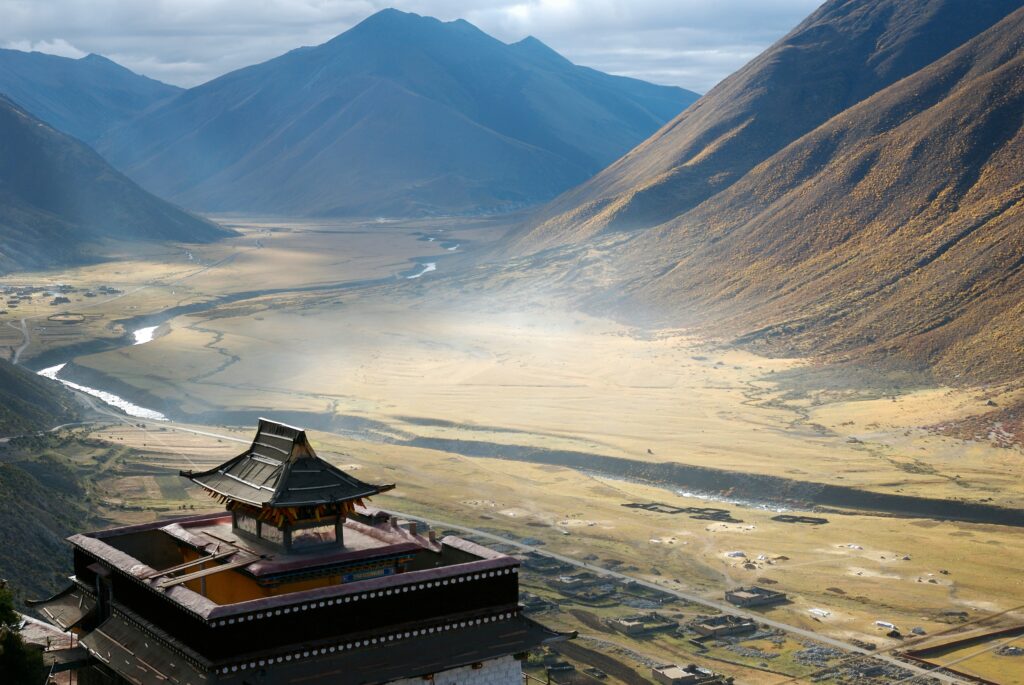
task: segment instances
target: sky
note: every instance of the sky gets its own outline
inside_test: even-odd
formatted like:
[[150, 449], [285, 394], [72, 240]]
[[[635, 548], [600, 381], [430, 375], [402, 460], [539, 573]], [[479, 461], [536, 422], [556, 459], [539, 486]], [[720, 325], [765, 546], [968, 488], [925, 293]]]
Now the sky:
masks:
[[247, 0], [0, 0], [0, 46], [77, 57], [92, 53], [102, 54], [139, 73], [187, 88], [244, 66], [264, 61], [297, 47], [322, 43], [383, 8], [390, 7], [447, 20], [464, 19], [507, 43], [533, 35], [576, 63], [613, 73], [686, 88], [702, 93], [778, 39], [820, 4], [818, 0]]

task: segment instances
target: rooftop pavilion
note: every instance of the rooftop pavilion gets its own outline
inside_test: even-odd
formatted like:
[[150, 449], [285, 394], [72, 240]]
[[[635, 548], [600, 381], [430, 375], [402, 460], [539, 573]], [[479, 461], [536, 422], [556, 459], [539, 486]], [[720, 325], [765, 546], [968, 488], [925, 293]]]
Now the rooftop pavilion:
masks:
[[320, 546], [344, 546], [344, 520], [364, 498], [393, 489], [395, 484], [371, 485], [345, 473], [317, 456], [302, 429], [260, 418], [256, 434], [250, 447], [237, 457], [211, 470], [202, 472], [182, 471], [181, 475], [196, 483], [222, 502], [233, 515], [232, 526], [235, 533], [280, 551], [293, 552]]
[[539, 644], [566, 638], [523, 617], [518, 602], [518, 560], [454, 536], [439, 538], [424, 527], [369, 506], [364, 499], [394, 486], [365, 484], [316, 456], [302, 430], [263, 419], [248, 451], [210, 471], [182, 474], [224, 502], [229, 511], [174, 519], [72, 536], [75, 575], [71, 587], [35, 606], [58, 626], [76, 631], [97, 662], [134, 683], [333, 683], [331, 674], [346, 673], [345, 683], [374, 684], [469, 666], [524, 653]]

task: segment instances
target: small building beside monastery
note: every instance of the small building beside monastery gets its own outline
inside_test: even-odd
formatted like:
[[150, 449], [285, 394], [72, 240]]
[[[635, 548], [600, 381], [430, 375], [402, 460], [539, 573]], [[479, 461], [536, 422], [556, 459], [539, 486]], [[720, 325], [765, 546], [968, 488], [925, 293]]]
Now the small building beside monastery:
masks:
[[34, 606], [58, 627], [75, 632], [90, 658], [77, 672], [79, 685], [244, 685], [298, 683], [305, 685], [347, 684], [522, 685], [521, 659], [534, 647], [568, 638], [525, 618], [518, 602], [518, 560], [457, 537], [440, 538], [411, 524], [403, 528], [395, 518], [366, 504], [365, 499], [395, 486], [364, 483], [318, 457], [301, 429], [262, 419], [249, 449], [210, 471], [181, 473], [224, 503], [226, 512], [187, 517], [72, 536], [74, 573], [69, 588]]
[[734, 680], [730, 677], [726, 677], [694, 664], [690, 664], [684, 667], [670, 664], [652, 668], [652, 679], [660, 685], [731, 685]]
[[725, 599], [736, 606], [745, 607], [765, 606], [782, 603], [787, 601], [787, 597], [785, 593], [756, 586], [752, 586], [748, 588], [742, 587], [727, 591], [725, 594]]
[[752, 632], [757, 631], [757, 624], [751, 620], [728, 614], [723, 615], [702, 617], [692, 622], [689, 626], [701, 636], [715, 638]]

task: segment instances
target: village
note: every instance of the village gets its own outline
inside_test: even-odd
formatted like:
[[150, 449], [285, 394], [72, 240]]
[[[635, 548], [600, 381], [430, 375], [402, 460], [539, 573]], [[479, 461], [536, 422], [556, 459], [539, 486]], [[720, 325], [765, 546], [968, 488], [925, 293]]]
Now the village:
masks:
[[[671, 593], [606, 574], [600, 559], [592, 558], [585, 569], [537, 551], [523, 553], [518, 546], [489, 543], [493, 549], [517, 556], [522, 562], [520, 601], [526, 613], [554, 627], [586, 626], [575, 640], [549, 646], [532, 654], [523, 671], [539, 681], [564, 684], [622, 683], [626, 685], [645, 685], [652, 682], [664, 685], [721, 685], [735, 680], [725, 672], [731, 664], [767, 674], [786, 674], [808, 678], [814, 682], [844, 684], [889, 682], [912, 675], [908, 670], [866, 658], [765, 625], [746, 610], [788, 603], [785, 592], [755, 586], [729, 589], [721, 598], [741, 613], [731, 613], [681, 599]], [[630, 571], [636, 569], [613, 563], [608, 570]], [[535, 544], [541, 541], [523, 537], [521, 544]], [[863, 648], [873, 651], [877, 646], [864, 641]], [[459, 533], [472, 541], [472, 534]]]
[[51, 306], [58, 306], [72, 303], [72, 295], [76, 301], [120, 294], [124, 291], [103, 284], [93, 289], [85, 289], [66, 284], [48, 285], [17, 285], [9, 284], [0, 286], [0, 295], [3, 299], [3, 305], [6, 309], [0, 310], [0, 314], [6, 314], [12, 309], [17, 309], [23, 305], [32, 303], [37, 304], [36, 298], [42, 295], [42, 301]]

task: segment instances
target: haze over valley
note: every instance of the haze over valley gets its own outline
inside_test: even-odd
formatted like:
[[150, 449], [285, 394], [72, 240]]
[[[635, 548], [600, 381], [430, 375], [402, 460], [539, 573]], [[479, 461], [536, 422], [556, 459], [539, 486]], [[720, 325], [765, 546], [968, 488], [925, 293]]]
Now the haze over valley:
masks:
[[[0, 540], [7, 550], [0, 567], [19, 599], [58, 592], [69, 567], [68, 534], [223, 509], [178, 471], [205, 472], [237, 454], [261, 416], [308, 429], [323, 459], [368, 483], [399, 483], [371, 504], [523, 558], [520, 599], [538, 622], [577, 637], [524, 659], [525, 673], [544, 681], [553, 662], [571, 665], [578, 682], [653, 683], [652, 665], [697, 663], [737, 683], [1024, 683], [1024, 545], [1024, 299], [1024, 3], [1006, 0], [830, 0], [705, 95], [575, 65], [536, 36], [506, 43], [467, 23], [392, 9], [376, 12], [324, 44], [299, 48], [186, 89], [160, 83], [94, 54], [80, 59], [0, 49]], [[725, 612], [754, 620], [751, 633], [700, 639], [693, 626]], [[758, 608], [726, 605], [724, 592], [743, 586], [785, 591], [787, 602]]]

